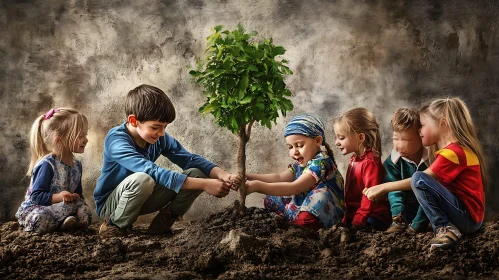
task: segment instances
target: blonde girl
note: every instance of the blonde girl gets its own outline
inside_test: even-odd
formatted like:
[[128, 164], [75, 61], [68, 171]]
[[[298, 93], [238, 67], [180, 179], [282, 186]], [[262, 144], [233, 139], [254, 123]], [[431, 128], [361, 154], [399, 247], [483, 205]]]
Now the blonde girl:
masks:
[[73, 157], [73, 153], [83, 153], [88, 140], [87, 135], [88, 125], [86, 117], [75, 110], [67, 108], [59, 108], [50, 110], [36, 119], [32, 126], [30, 134], [30, 143], [31, 159], [27, 174], [31, 179], [24, 201], [21, 205], [16, 214], [20, 224], [26, 231], [33, 231], [39, 233], [45, 233], [59, 229], [61, 230], [86, 229], [91, 221], [91, 209], [85, 202], [83, 198], [81, 181], [82, 171], [82, 164]]
[[336, 166], [332, 152], [324, 136], [324, 126], [321, 120], [310, 114], [295, 116], [287, 125], [284, 134], [289, 151], [289, 156], [295, 161], [289, 165], [287, 170], [277, 174], [257, 174], [247, 173], [246, 193], [257, 192], [267, 194], [264, 201], [265, 208], [282, 216], [289, 222], [315, 230], [322, 228], [328, 228], [340, 222], [344, 214], [343, 207], [343, 179]]
[[463, 101], [458, 98], [436, 99], [420, 110], [421, 126], [420, 134], [423, 144], [433, 150], [435, 158], [431, 165], [423, 172], [417, 172], [409, 179], [388, 183], [378, 186], [373, 190], [367, 190], [365, 194], [373, 200], [387, 191], [412, 188], [421, 206], [428, 217], [435, 232], [435, 236], [430, 242], [432, 248], [449, 248], [456, 244], [463, 234], [467, 234], [477, 231], [483, 223], [485, 206], [484, 187], [486, 180], [483, 155], [469, 111]]
[[380, 184], [384, 181], [385, 171], [380, 159], [381, 155], [381, 142], [379, 128], [375, 117], [371, 112], [364, 108], [356, 108], [348, 111], [335, 121], [334, 128], [336, 139], [336, 145], [343, 155], [352, 154], [346, 175], [345, 184], [345, 199], [346, 213], [341, 224], [355, 229], [366, 228], [372, 228], [378, 230], [385, 230], [391, 222], [391, 216], [389, 210], [389, 206], [386, 196], [373, 201], [370, 200], [362, 193], [364, 189]]

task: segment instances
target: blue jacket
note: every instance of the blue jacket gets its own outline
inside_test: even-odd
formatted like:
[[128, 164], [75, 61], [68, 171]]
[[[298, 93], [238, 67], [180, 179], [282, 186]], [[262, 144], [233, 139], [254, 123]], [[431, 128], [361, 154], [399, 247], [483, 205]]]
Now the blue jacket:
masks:
[[159, 166], [154, 163], [161, 154], [184, 170], [192, 168], [198, 168], [208, 175], [216, 165], [198, 155], [189, 153], [178, 141], [166, 133], [146, 149], [142, 148], [135, 143], [126, 128], [126, 122], [121, 125], [113, 128], [108, 133], [104, 142], [104, 150], [102, 171], [94, 192], [97, 213], [99, 214], [108, 197], [113, 191], [126, 177], [137, 172], [143, 172], [149, 175], [155, 180], [156, 184], [163, 186], [178, 193], [186, 179], [186, 175]]

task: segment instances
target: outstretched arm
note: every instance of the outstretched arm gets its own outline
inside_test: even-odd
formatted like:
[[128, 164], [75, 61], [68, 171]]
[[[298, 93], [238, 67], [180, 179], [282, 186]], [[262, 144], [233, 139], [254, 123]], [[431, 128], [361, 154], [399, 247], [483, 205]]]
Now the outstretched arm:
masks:
[[293, 182], [294, 178], [294, 174], [289, 171], [290, 170], [286, 170], [278, 174], [262, 174], [246, 173], [246, 178], [249, 180], [256, 180], [269, 183], [280, 182]]
[[[370, 200], [374, 200], [379, 198], [388, 193], [394, 191], [398, 191], [411, 190], [411, 177], [403, 180], [385, 183], [370, 187], [363, 190], [363, 194]], [[434, 178], [438, 180], [438, 176], [428, 167], [424, 172]]]
[[246, 190], [247, 194], [254, 192], [256, 192], [268, 195], [279, 196], [284, 196], [295, 195], [307, 190], [311, 189], [316, 183], [316, 179], [311, 175], [307, 173], [300, 176], [297, 180], [290, 182], [274, 182], [270, 183], [257, 180], [249, 181], [246, 182]]

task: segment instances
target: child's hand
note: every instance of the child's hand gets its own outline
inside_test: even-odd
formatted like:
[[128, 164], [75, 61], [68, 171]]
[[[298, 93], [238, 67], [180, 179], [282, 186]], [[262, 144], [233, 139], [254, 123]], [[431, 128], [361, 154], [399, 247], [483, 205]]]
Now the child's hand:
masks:
[[262, 181], [254, 180], [249, 180], [245, 182], [246, 191], [245, 189], [246, 194], [250, 194], [254, 192], [258, 192], [259, 186], [261, 182]]
[[73, 201], [77, 199], [79, 196], [77, 193], [75, 198], [74, 194], [67, 191], [62, 191], [58, 194], [61, 196], [62, 200], [64, 203], [68, 203]]
[[383, 194], [382, 187], [380, 185], [374, 186], [373, 186], [369, 188], [365, 188], [362, 193], [370, 200], [373, 201], [377, 202], [376, 201], [381, 199]]
[[216, 179], [206, 179], [206, 184], [204, 190], [209, 194], [215, 196], [219, 198], [224, 197], [229, 194], [230, 190], [230, 189], [226, 184], [224, 181]]
[[241, 184], [241, 176], [239, 175], [228, 173], [220, 180], [223, 180], [227, 187], [228, 187], [233, 190], [237, 190], [238, 189], [240, 184]]

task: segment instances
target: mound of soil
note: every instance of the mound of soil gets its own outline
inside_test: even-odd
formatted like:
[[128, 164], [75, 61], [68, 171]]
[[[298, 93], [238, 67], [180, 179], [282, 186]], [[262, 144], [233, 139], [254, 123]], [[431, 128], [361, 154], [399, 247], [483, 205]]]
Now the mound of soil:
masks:
[[449, 250], [430, 250], [429, 241], [432, 237], [432, 233], [412, 235], [404, 234], [397, 235], [380, 232], [356, 231], [349, 234], [339, 227], [314, 232], [287, 224], [279, 217], [263, 209], [248, 208], [244, 216], [239, 217], [232, 207], [203, 220], [187, 222], [181, 221], [175, 224], [173, 233], [166, 235], [148, 235], [146, 231], [147, 225], [135, 225], [128, 237], [100, 240], [97, 234], [98, 224], [92, 225], [89, 230], [70, 233], [57, 232], [40, 236], [22, 231], [16, 222], [0, 223], [0, 279], [29, 279], [33, 278], [56, 279], [221, 279], [235, 279], [335, 277], [356, 279], [361, 278], [431, 278], [448, 279], [471, 278], [499, 278], [499, 222], [487, 222], [480, 231], [463, 239], [457, 246]]

